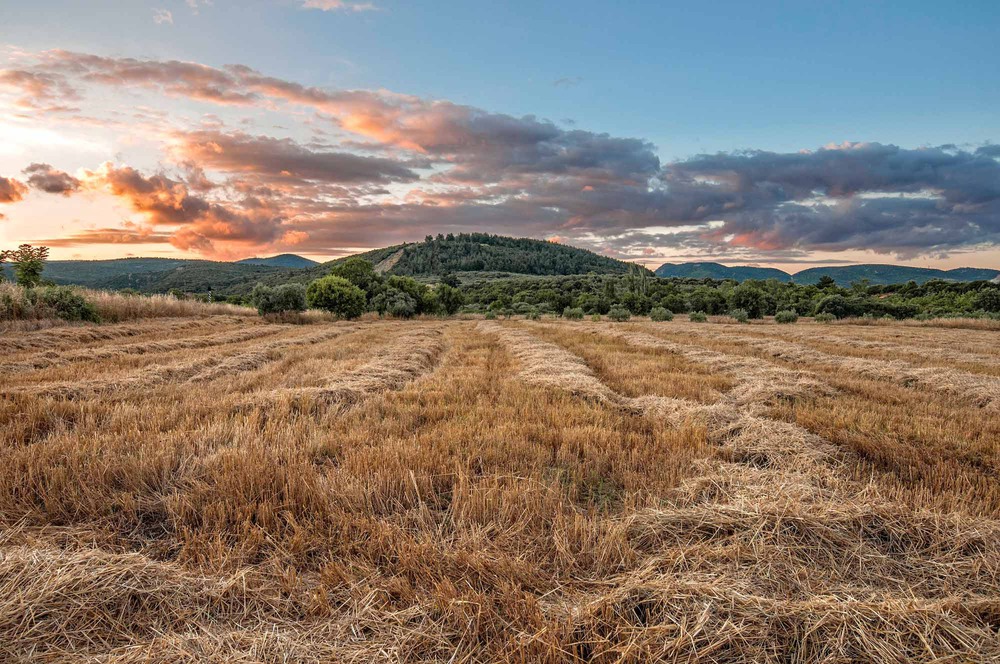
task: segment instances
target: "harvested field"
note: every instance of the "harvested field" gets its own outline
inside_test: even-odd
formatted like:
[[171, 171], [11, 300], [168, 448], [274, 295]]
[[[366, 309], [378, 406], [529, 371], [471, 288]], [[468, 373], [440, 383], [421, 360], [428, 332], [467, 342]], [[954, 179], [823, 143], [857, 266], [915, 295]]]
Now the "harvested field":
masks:
[[293, 325], [224, 315], [16, 332], [0, 338], [0, 662], [647, 662], [888, 662], [998, 661], [1000, 654], [1000, 380], [986, 369], [1000, 360], [981, 330], [894, 326], [752, 325], [439, 320], [327, 322]]

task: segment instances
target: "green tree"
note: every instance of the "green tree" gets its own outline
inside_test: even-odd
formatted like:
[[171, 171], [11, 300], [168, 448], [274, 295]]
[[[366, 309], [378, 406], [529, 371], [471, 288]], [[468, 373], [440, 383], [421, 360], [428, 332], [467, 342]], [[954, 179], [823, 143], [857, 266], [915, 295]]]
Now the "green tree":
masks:
[[307, 300], [310, 306], [328, 311], [342, 318], [349, 319], [357, 318], [364, 313], [366, 305], [366, 296], [363, 290], [346, 279], [341, 277], [330, 275], [316, 280], [309, 284], [307, 291]]
[[773, 308], [774, 304], [770, 294], [756, 284], [748, 280], [735, 288], [732, 293], [730, 300], [731, 308], [745, 310], [748, 316], [753, 319], [760, 319]]
[[822, 290], [828, 290], [836, 287], [836, 282], [833, 278], [828, 275], [824, 275], [820, 277], [817, 283], [817, 287]]
[[372, 263], [355, 255], [332, 267], [329, 274], [343, 278], [363, 290], [370, 297], [375, 288], [381, 281], [381, 276], [376, 272]]
[[977, 309], [989, 312], [1000, 312], [1000, 287], [986, 287], [979, 291], [973, 299], [973, 306]]
[[34, 247], [28, 244], [22, 244], [15, 250], [10, 250], [0, 253], [0, 264], [5, 260], [11, 262], [18, 285], [30, 288], [39, 285], [41, 281], [45, 262], [48, 258], [49, 248], [44, 246]]
[[437, 294], [438, 300], [442, 308], [447, 315], [455, 315], [464, 303], [464, 299], [460, 290], [447, 284], [443, 283], [437, 288]]
[[298, 312], [305, 311], [307, 304], [306, 288], [301, 284], [293, 283], [285, 284], [275, 287], [271, 287], [258, 283], [251, 293], [251, 302], [257, 308], [259, 315], [276, 314], [287, 312]]

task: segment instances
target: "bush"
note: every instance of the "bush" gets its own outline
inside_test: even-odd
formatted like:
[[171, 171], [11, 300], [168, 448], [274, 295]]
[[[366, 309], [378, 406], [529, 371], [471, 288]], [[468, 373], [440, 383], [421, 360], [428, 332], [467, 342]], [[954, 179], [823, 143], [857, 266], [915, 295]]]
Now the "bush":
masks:
[[654, 307], [649, 314], [651, 321], [660, 322], [672, 321], [674, 317], [674, 313], [668, 309], [661, 307]]
[[316, 280], [309, 284], [307, 291], [307, 300], [310, 306], [325, 310], [345, 319], [351, 319], [359, 317], [365, 311], [366, 301], [365, 292], [344, 278], [335, 276], [327, 276]]
[[729, 312], [729, 316], [735, 320], [740, 323], [747, 323], [749, 320], [749, 315], [747, 311], [743, 309], [735, 309]]
[[828, 323], [833, 321], [837, 319], [837, 317], [830, 313], [819, 313], [814, 316], [814, 321], [820, 323]]
[[307, 306], [306, 288], [300, 284], [286, 284], [275, 287], [271, 287], [258, 283], [254, 288], [251, 294], [251, 302], [260, 315], [278, 314], [286, 312], [301, 312], [306, 310]]
[[495, 320], [497, 317], [495, 311], [488, 311], [484, 314], [484, 318], [487, 320]]
[[413, 297], [407, 293], [393, 289], [391, 293], [387, 295], [384, 313], [397, 318], [411, 318], [417, 313], [417, 304]]
[[608, 316], [612, 321], [621, 322], [628, 321], [631, 317], [631, 312], [627, 309], [621, 306], [614, 306], [608, 311]]
[[458, 312], [464, 303], [464, 297], [459, 289], [443, 282], [437, 289], [437, 295], [440, 306], [447, 315], [453, 315]]
[[94, 305], [70, 287], [64, 286], [53, 286], [40, 289], [28, 290], [28, 297], [43, 307], [51, 310], [57, 318], [70, 321], [100, 322], [100, 317]]
[[583, 308], [574, 308], [568, 307], [563, 310], [563, 317], [567, 319], [574, 320], [582, 320], [584, 316]]
[[776, 323], [781, 324], [791, 324], [796, 323], [799, 317], [795, 311], [789, 310], [784, 310], [776, 313], [775, 318]]
[[689, 321], [692, 322], [702, 323], [707, 322], [707, 317], [705, 313], [699, 311], [697, 312], [693, 312], [689, 314]]
[[593, 314], [590, 319], [594, 322], [600, 322], [601, 320], [601, 315], [599, 314]]
[[540, 314], [538, 310], [534, 308], [530, 309], [525, 315], [530, 320], [540, 320]]

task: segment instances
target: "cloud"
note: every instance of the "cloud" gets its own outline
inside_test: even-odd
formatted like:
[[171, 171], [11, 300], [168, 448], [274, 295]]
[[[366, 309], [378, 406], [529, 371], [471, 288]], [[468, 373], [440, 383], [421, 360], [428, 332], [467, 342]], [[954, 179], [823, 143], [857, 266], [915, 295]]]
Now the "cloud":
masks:
[[62, 171], [55, 169], [50, 164], [34, 163], [23, 170], [24, 174], [28, 175], [27, 184], [33, 188], [49, 193], [61, 194], [67, 196], [81, 188], [81, 182], [76, 178]]
[[0, 203], [16, 203], [22, 200], [29, 190], [23, 183], [15, 179], [11, 178], [0, 177]]
[[218, 253], [256, 242], [322, 253], [420, 238], [428, 232], [479, 230], [540, 237], [556, 236], [605, 251], [641, 255], [649, 248], [669, 246], [695, 254], [736, 256], [861, 249], [912, 256], [1000, 245], [1000, 148], [992, 144], [963, 150], [951, 145], [913, 149], [875, 143], [841, 143], [801, 152], [750, 151], [700, 155], [662, 165], [655, 146], [647, 140], [567, 127], [531, 115], [517, 116], [384, 90], [323, 89], [269, 76], [241, 64], [217, 68], [190, 62], [105, 57], [62, 51], [37, 53], [35, 65], [0, 72], [0, 82], [16, 91], [25, 107], [42, 109], [77, 100], [94, 86], [149, 90], [193, 101], [287, 114], [289, 122], [304, 122], [324, 144], [304, 144], [285, 138], [229, 130], [218, 119], [196, 131], [182, 131], [168, 118], [159, 120], [171, 160], [183, 173], [147, 175], [123, 166], [83, 178], [86, 188], [98, 187], [125, 199], [155, 227], [166, 228], [174, 245]]
[[580, 84], [583, 80], [583, 78], [579, 76], [574, 76], [570, 77], [566, 77], [560, 78], [552, 82], [553, 87], [574, 87]]
[[363, 12], [374, 11], [378, 9], [373, 3], [363, 2], [349, 2], [342, 0], [305, 0], [302, 4], [302, 8], [307, 9], [316, 9], [324, 11], [344, 11], [358, 13]]
[[172, 12], [168, 10], [158, 8], [153, 10], [153, 22], [159, 25], [166, 24], [173, 25], [174, 22]]
[[219, 131], [197, 131], [185, 133], [180, 132], [175, 135], [174, 153], [182, 160], [189, 161], [202, 167], [234, 173], [250, 173], [263, 176], [267, 179], [284, 181], [307, 180], [337, 183], [381, 183], [416, 180], [418, 176], [409, 168], [391, 159], [363, 156], [342, 152], [309, 150], [289, 139], [281, 139], [264, 136], [254, 136], [240, 132], [226, 133]]

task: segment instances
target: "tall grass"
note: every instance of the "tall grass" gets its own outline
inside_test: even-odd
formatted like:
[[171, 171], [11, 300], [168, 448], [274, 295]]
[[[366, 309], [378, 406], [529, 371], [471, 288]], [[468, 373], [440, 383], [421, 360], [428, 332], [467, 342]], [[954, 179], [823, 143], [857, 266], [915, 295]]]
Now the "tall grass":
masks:
[[58, 306], [46, 302], [44, 294], [51, 293], [78, 297], [91, 307], [101, 322], [112, 323], [149, 318], [182, 317], [198, 317], [218, 315], [257, 315], [253, 309], [225, 303], [205, 303], [193, 300], [182, 300], [166, 295], [125, 295], [112, 291], [94, 290], [76, 287], [41, 287], [30, 289], [8, 282], [0, 282], [0, 326], [9, 331], [37, 329], [61, 325], [79, 320], [79, 315], [67, 315], [66, 311]]

